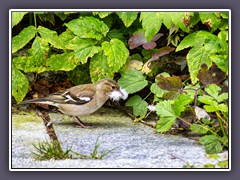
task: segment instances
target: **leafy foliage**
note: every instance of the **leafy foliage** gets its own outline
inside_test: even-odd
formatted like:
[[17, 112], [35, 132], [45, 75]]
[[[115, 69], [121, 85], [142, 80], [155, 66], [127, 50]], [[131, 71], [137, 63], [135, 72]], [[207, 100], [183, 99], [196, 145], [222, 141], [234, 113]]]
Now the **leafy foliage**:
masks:
[[[73, 84], [94, 83], [103, 78], [117, 78], [120, 86], [125, 89], [130, 95], [125, 105], [137, 122], [146, 119], [150, 113], [155, 113], [153, 110], [148, 109], [149, 105], [156, 106], [156, 113], [159, 119], [155, 126], [157, 132], [163, 133], [181, 125], [176, 124], [180, 121], [188, 126], [191, 131], [204, 134], [199, 143], [204, 144], [208, 153], [217, 153], [228, 147], [228, 95], [226, 88], [228, 88], [228, 30], [228, 12], [91, 12], [56, 12], [52, 13], [42, 12], [12, 12], [12, 26], [13, 30], [12, 45], [12, 94], [17, 102], [21, 102], [31, 88], [25, 74], [29, 73], [40, 74], [47, 71], [65, 71]], [[26, 27], [22, 20], [27, 23], [28, 17], [34, 22]], [[23, 56], [18, 54], [22, 50], [27, 50]], [[187, 115], [191, 116], [192, 122], [186, 120]]]

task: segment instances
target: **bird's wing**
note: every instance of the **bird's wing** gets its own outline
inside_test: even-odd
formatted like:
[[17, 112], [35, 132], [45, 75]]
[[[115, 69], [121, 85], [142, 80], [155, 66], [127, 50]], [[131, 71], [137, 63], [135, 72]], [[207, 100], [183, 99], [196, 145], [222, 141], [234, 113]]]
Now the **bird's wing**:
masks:
[[51, 101], [62, 104], [84, 104], [90, 102], [95, 94], [95, 86], [91, 84], [92, 85], [88, 84], [89, 85], [81, 85], [72, 87], [72, 88], [56, 92], [50, 95], [49, 98]]

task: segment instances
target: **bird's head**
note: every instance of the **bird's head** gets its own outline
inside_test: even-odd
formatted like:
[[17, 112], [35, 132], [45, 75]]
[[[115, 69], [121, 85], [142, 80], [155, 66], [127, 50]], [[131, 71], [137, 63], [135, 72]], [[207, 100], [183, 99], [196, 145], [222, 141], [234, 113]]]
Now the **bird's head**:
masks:
[[120, 98], [124, 100], [127, 99], [128, 95], [128, 93], [117, 84], [114, 80], [107, 78], [103, 79], [102, 79], [97, 82], [96, 87], [99, 91], [100, 90], [104, 92], [104, 94], [108, 95], [109, 98], [114, 101], [119, 101], [120, 99]]

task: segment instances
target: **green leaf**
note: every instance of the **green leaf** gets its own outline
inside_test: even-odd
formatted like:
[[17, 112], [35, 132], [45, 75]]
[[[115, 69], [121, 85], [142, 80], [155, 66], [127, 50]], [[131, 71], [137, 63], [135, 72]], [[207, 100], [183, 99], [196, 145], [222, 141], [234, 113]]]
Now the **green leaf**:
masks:
[[156, 131], [159, 132], [165, 132], [169, 130], [171, 128], [175, 121], [177, 117], [173, 108], [172, 109], [172, 105], [173, 101], [171, 100], [167, 100], [169, 101], [162, 101], [157, 104], [156, 107], [157, 114], [161, 117], [160, 118], [157, 123], [156, 127]]
[[222, 70], [223, 72], [228, 73], [228, 55], [218, 55], [214, 54], [210, 56], [211, 61], [212, 61], [216, 64], [218, 68]]
[[30, 40], [34, 38], [36, 32], [36, 28], [33, 26], [28, 26], [28, 27], [23, 29], [20, 33], [12, 38], [12, 53], [18, 52], [17, 51], [25, 46]]
[[203, 96], [199, 96], [198, 99], [199, 101], [205, 104], [213, 104], [214, 100], [212, 97], [205, 95], [201, 95]]
[[170, 29], [172, 25], [175, 25], [182, 29], [183, 31], [188, 32], [189, 32], [190, 28], [190, 24], [192, 17], [194, 20], [194, 13], [192, 12], [142, 12], [140, 17], [140, 21], [142, 21], [142, 25], [145, 32], [145, 35], [149, 43], [155, 34], [157, 34], [160, 29], [161, 29], [162, 23], [169, 29]]
[[21, 102], [27, 93], [28, 91], [28, 80], [26, 76], [19, 70], [13, 65], [12, 66], [12, 95], [15, 99], [17, 102]]
[[120, 78], [118, 82], [120, 86], [126, 90], [129, 94], [140, 91], [142, 89], [148, 85], [148, 83], [145, 76], [139, 71], [135, 70], [127, 70], [126, 72], [122, 73], [122, 77]]
[[76, 37], [69, 43], [72, 44], [68, 46], [69, 48], [74, 50], [74, 55], [79, 59], [79, 63], [80, 62], [83, 64], [87, 62], [88, 58], [95, 56], [93, 55], [101, 51], [101, 47], [97, 46], [93, 46], [97, 44], [97, 41], [93, 39], [82, 39], [78, 37]]
[[134, 19], [135, 21], [138, 15], [138, 12], [117, 12], [117, 14], [119, 17], [123, 22], [126, 27], [129, 27], [134, 21]]
[[207, 156], [207, 158], [211, 158], [215, 160], [219, 159], [221, 156], [218, 154], [207, 154], [206, 158]]
[[217, 165], [221, 168], [228, 168], [229, 161], [228, 160], [224, 160], [224, 161], [217, 162], [219, 163]]
[[96, 15], [98, 15], [101, 19], [106, 17], [113, 12], [93, 12], [91, 13], [95, 16]]
[[141, 22], [142, 20], [142, 25], [145, 32], [145, 36], [148, 42], [150, 42], [152, 38], [156, 35], [161, 28], [164, 14], [163, 12], [141, 12], [140, 19]]
[[89, 69], [89, 65], [87, 62], [86, 64], [80, 65], [79, 65], [74, 69], [68, 72], [67, 73], [72, 82], [76, 85], [82, 84], [86, 84], [91, 82]]
[[22, 70], [27, 73], [28, 72], [34, 72], [38, 73], [43, 72], [46, 70], [46, 62], [48, 54], [49, 48], [48, 43], [44, 40], [39, 37], [36, 37], [32, 45], [32, 48], [29, 50], [30, 56], [20, 56], [13, 58], [12, 64], [13, 63], [18, 69]]
[[122, 41], [123, 42], [127, 41], [126, 40], [126, 36], [125, 38], [123, 34], [120, 30], [114, 29], [112, 30], [111, 30], [108, 32], [107, 37], [109, 37], [111, 39], [118, 39]]
[[218, 85], [214, 84], [210, 84], [206, 86], [205, 91], [211, 96], [215, 99], [217, 100], [219, 92], [221, 91], [221, 89]]
[[48, 71], [58, 71], [62, 70], [65, 71], [69, 71], [75, 68], [77, 64], [78, 60], [76, 58], [73, 53], [64, 53], [62, 54], [54, 54], [49, 58], [46, 61], [46, 66]]
[[23, 19], [24, 15], [28, 13], [29, 12], [12, 12], [12, 28], [16, 25]]
[[193, 102], [193, 97], [189, 94], [180, 94], [174, 101], [174, 102], [173, 106], [175, 114], [178, 116], [179, 116], [181, 115], [181, 111], [182, 113], [186, 108], [186, 106]]
[[66, 25], [73, 33], [81, 38], [92, 38], [97, 40], [101, 40], [104, 36], [105, 37], [109, 30], [108, 26], [102, 21], [99, 20], [99, 19], [92, 17], [82, 17], [82, 15], [79, 19], [75, 19], [67, 23]]
[[208, 26], [211, 30], [211, 32], [214, 32], [218, 27], [220, 23], [220, 20], [214, 12], [199, 12], [199, 16], [202, 23]]
[[148, 103], [146, 101], [142, 100], [142, 98], [138, 95], [136, 95], [132, 97], [126, 102], [126, 106], [134, 107], [133, 108], [133, 114], [136, 116], [141, 116], [141, 117], [146, 115], [147, 111]]
[[110, 68], [107, 62], [107, 57], [102, 51], [97, 54], [95, 54], [92, 58], [90, 62], [90, 66], [89, 67], [91, 79], [93, 83], [94, 83], [101, 79], [106, 78], [113, 78], [114, 71]]
[[47, 28], [40, 26], [39, 26], [37, 30], [38, 30], [38, 32], [41, 36], [41, 38], [45, 40], [55, 47], [56, 48], [60, 49], [64, 49], [64, 45], [62, 43], [59, 39], [58, 35], [56, 31], [50, 30]]
[[204, 168], [214, 168], [216, 166], [214, 164], [208, 163], [206, 164], [204, 164]]
[[197, 76], [198, 73], [201, 68], [201, 65], [205, 63], [208, 67], [211, 67], [212, 63], [211, 56], [221, 50], [220, 41], [218, 37], [206, 31], [200, 31], [193, 33], [184, 38], [178, 46], [176, 50], [177, 51], [190, 47], [192, 47], [187, 56], [187, 60], [190, 73], [190, 76], [193, 84], [194, 84], [198, 81]]
[[222, 147], [220, 142], [217, 136], [213, 135], [206, 135], [204, 136], [199, 139], [199, 143], [205, 145], [206, 154], [207, 153], [209, 154], [218, 153], [222, 151]]
[[156, 95], [157, 97], [162, 98], [165, 92], [166, 94], [167, 91], [162, 89], [158, 87], [157, 83], [153, 83], [150, 88], [150, 91]]
[[55, 18], [53, 13], [50, 13], [46, 12], [48, 13], [38, 14], [38, 18], [42, 21], [44, 22], [45, 21], [46, 22], [47, 21], [51, 23], [51, 24], [55, 26]]
[[209, 127], [204, 126], [206, 125], [192, 124], [190, 128], [191, 130], [191, 131], [203, 134], [206, 134], [208, 131]]
[[64, 49], [72, 49], [68, 46], [72, 46], [71, 45], [70, 43], [75, 36], [71, 30], [67, 29], [67, 30], [60, 34], [58, 38], [60, 42], [61, 41], [64, 47]]
[[189, 32], [190, 28], [189, 29], [189, 25], [191, 18], [192, 15], [193, 17], [194, 13], [192, 12], [165, 12], [165, 16], [163, 16], [163, 22], [165, 26], [169, 29], [170, 29], [172, 25], [175, 25], [181, 29], [186, 32]]
[[115, 72], [117, 72], [126, 62], [129, 55], [129, 51], [128, 50], [122, 41], [121, 41], [117, 39], [111, 39], [111, 41], [110, 42], [104, 41], [102, 44], [102, 49], [103, 49], [106, 56], [107, 56], [107, 60], [109, 65], [113, 70]]

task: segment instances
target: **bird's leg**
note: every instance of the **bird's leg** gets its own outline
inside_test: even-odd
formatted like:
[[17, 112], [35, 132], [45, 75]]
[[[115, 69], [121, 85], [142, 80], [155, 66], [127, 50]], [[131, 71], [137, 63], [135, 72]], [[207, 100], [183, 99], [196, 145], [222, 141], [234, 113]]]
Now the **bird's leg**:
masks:
[[87, 125], [82, 122], [78, 117], [75, 116], [71, 119], [73, 119], [73, 121], [77, 123], [77, 127], [86, 128], [90, 128], [94, 127], [91, 125]]

